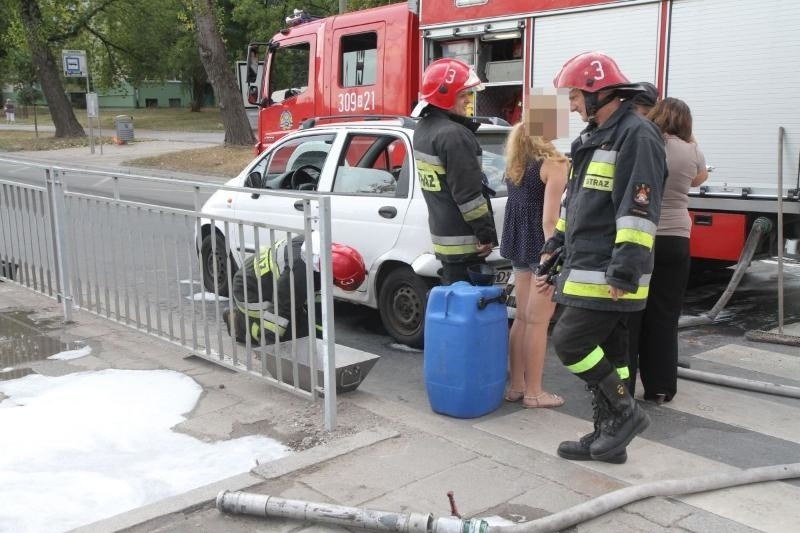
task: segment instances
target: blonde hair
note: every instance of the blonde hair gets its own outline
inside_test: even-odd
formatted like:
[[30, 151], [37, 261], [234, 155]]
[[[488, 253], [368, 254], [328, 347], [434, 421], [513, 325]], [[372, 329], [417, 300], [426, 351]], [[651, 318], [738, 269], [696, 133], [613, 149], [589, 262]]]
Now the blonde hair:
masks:
[[567, 161], [566, 157], [557, 150], [552, 143], [540, 136], [531, 136], [526, 132], [524, 120], [514, 126], [506, 142], [506, 180], [510, 182], [515, 186], [519, 186], [521, 182], [527, 166], [532, 163], [550, 159], [558, 161]]

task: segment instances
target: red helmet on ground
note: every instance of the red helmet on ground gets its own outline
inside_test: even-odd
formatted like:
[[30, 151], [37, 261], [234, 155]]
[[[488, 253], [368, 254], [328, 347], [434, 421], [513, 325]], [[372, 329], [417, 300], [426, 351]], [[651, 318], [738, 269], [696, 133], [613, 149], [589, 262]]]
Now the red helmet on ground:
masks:
[[458, 93], [465, 89], [482, 90], [484, 87], [476, 72], [467, 64], [459, 60], [451, 58], [442, 58], [433, 62], [428, 66], [423, 74], [421, 88], [422, 99], [411, 116], [417, 116], [425, 106], [432, 105], [447, 110], [451, 109], [455, 103]]
[[612, 58], [601, 52], [586, 52], [572, 58], [566, 62], [554, 80], [554, 87], [568, 89], [576, 88], [591, 93], [619, 86], [629, 85], [630, 81], [624, 76], [616, 62]]
[[359, 252], [350, 246], [333, 243], [331, 250], [333, 284], [342, 289], [350, 291], [357, 289], [363, 282], [366, 276], [366, 270], [363, 258]]

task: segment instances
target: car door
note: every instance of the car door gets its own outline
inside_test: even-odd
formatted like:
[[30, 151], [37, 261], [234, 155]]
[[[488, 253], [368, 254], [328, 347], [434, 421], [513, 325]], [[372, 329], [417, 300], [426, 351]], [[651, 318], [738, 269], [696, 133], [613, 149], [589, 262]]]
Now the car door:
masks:
[[[331, 186], [331, 208], [333, 224], [333, 238], [336, 242], [352, 246], [360, 252], [364, 259], [368, 272], [375, 272], [377, 260], [395, 246], [402, 227], [410, 200], [411, 158], [410, 140], [403, 134], [398, 132], [385, 133], [350, 132], [345, 139], [336, 167]], [[350, 295], [352, 299], [366, 298], [365, 293]]]
[[[336, 133], [312, 134], [284, 138], [274, 145], [268, 152], [250, 171], [260, 173], [265, 190], [280, 191], [287, 194], [278, 195], [270, 194], [253, 195], [248, 193], [237, 193], [234, 208], [235, 217], [245, 220], [277, 226], [302, 229], [304, 225], [303, 214], [303, 201], [290, 193], [316, 194], [316, 185], [326, 165], [336, 137]], [[245, 249], [241, 251], [241, 241], [238, 227], [232, 229], [231, 249], [239, 253], [242, 258], [256, 249], [254, 226], [242, 225], [242, 231]], [[285, 231], [270, 235], [270, 231], [260, 230], [258, 242], [260, 247], [268, 246], [272, 240], [284, 238]], [[312, 209], [316, 210], [316, 203], [312, 202]]]

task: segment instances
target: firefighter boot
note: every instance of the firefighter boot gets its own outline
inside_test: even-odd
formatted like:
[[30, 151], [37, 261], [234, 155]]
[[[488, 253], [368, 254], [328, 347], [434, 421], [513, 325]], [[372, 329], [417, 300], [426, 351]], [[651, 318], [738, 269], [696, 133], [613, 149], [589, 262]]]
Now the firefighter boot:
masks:
[[[560, 457], [571, 460], [583, 461], [592, 460], [590, 449], [591, 444], [596, 440], [600, 433], [600, 420], [608, 417], [609, 407], [605, 399], [599, 392], [597, 387], [588, 387], [593, 394], [592, 404], [593, 406], [593, 432], [587, 434], [583, 436], [577, 441], [564, 441], [558, 446], [557, 453]], [[609, 463], [618, 464], [626, 463], [627, 458], [627, 454], [624, 448], [617, 454], [602, 460]]]
[[612, 372], [598, 383], [599, 392], [607, 403], [609, 410], [601, 418], [599, 424], [599, 436], [590, 444], [590, 452], [593, 459], [603, 461], [619, 454], [630, 442], [637, 435], [649, 426], [651, 420], [627, 391], [623, 382], [616, 372]]

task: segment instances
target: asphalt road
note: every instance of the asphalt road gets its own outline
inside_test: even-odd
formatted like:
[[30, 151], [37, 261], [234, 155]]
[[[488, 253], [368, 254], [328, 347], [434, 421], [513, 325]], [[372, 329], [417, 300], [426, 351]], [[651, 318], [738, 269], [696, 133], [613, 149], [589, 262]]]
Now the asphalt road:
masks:
[[[210, 197], [220, 180], [213, 181], [203, 176], [185, 176], [184, 180], [168, 179], [174, 177], [165, 175], [165, 180], [161, 182], [138, 180], [135, 176], [116, 174], [124, 179], [116, 179], [112, 173], [87, 169], [64, 172], [63, 179], [69, 191], [111, 197], [117, 192], [122, 199], [183, 209], [194, 209], [196, 200], [201, 205]], [[46, 165], [35, 163], [24, 163], [10, 162], [0, 159], [0, 179], [44, 187]], [[194, 181], [189, 178], [207, 183], [195, 194]]]

